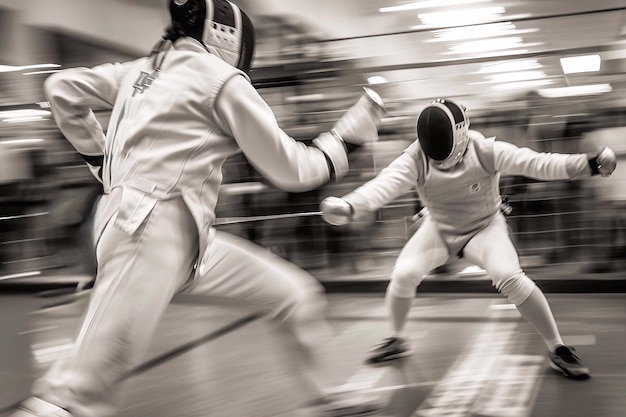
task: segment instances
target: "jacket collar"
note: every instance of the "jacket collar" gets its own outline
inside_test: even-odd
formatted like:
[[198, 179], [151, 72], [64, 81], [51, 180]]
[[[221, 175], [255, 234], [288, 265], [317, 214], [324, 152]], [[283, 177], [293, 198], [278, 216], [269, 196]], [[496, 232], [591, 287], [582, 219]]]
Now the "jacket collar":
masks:
[[180, 38], [175, 41], [173, 45], [176, 50], [197, 52], [210, 53], [203, 44], [197, 40], [191, 37], [186, 36]]

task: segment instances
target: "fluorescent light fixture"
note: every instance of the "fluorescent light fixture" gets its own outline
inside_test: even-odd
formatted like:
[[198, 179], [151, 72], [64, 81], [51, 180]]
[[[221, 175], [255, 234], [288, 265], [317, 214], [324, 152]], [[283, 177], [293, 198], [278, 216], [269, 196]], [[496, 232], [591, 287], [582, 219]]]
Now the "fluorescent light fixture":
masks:
[[373, 85], [379, 84], [383, 84], [387, 83], [387, 79], [381, 76], [372, 76], [367, 78], [368, 84]]
[[25, 70], [35, 69], [56, 68], [61, 66], [57, 64], [34, 64], [32, 65], [18, 66], [4, 65], [0, 65], [0, 73], [7, 72], [15, 72]]
[[511, 61], [505, 62], [501, 62], [493, 64], [487, 64], [483, 65], [479, 73], [487, 73], [485, 74], [494, 73], [516, 71], [524, 71], [538, 69], [542, 67], [536, 59], [526, 59], [522, 60]]
[[474, 39], [487, 38], [516, 35], [527, 33], [537, 32], [539, 29], [532, 29], [518, 30], [515, 25], [510, 22], [497, 23], [469, 26], [442, 29], [433, 31], [435, 38], [427, 40], [426, 42], [441, 42], [462, 41]]
[[[515, 48], [513, 49], [500, 50], [492, 51], [488, 51], [480, 53], [480, 58], [500, 58], [506, 56], [511, 56], [530, 53], [530, 51], [526, 49], [519, 49]], [[447, 51], [442, 53], [442, 55], [453, 55], [459, 52], [453, 52]], [[525, 44], [521, 46], [526, 46]]]
[[44, 141], [44, 139], [38, 138], [30, 138], [28, 139], [14, 139], [10, 140], [0, 141], [0, 145], [24, 145], [28, 144], [39, 143]]
[[523, 46], [523, 39], [520, 37], [504, 37], [506, 38], [501, 38], [464, 42], [453, 45], [448, 48], [451, 53], [475, 53], [488, 51], [492, 51], [516, 48]]
[[0, 111], [0, 118], [6, 123], [18, 123], [45, 120], [51, 115], [51, 112], [46, 110], [22, 109], [24, 110], [20, 110]]
[[465, 9], [442, 12], [422, 13], [418, 14], [418, 17], [423, 24], [429, 26], [441, 26], [445, 27], [454, 26], [465, 26], [489, 22], [489, 21], [500, 18], [500, 15], [505, 13], [504, 7], [486, 7], [488, 8], [470, 9]]
[[536, 70], [532, 70], [528, 71], [507, 72], [495, 74], [489, 76], [490, 82], [495, 83], [504, 83], [521, 81], [528, 80], [536, 80], [548, 77], [543, 71]]
[[587, 72], [596, 72], [600, 70], [601, 59], [599, 55], [596, 54], [592, 55], [587, 55], [581, 56], [560, 58], [560, 61], [564, 74], [580, 73]]
[[3, 120], [3, 122], [8, 123], [21, 123], [38, 121], [47, 120], [40, 116], [33, 116], [31, 117], [10, 118], [8, 118]]
[[426, 8], [430, 8], [452, 6], [490, 1], [492, 0], [422, 0], [424, 1], [419, 1], [401, 4], [396, 6], [392, 6], [380, 8], [379, 12], [383, 13], [422, 9]]
[[51, 112], [47, 110], [23, 109], [21, 110], [16, 110], [0, 111], [0, 119], [9, 118], [35, 117], [50, 116]]
[[548, 79], [540, 79], [536, 80], [531, 80], [507, 83], [494, 85], [492, 88], [496, 90], [503, 90], [524, 89], [533, 88], [539, 86], [547, 85], [553, 83], [553, 81]]
[[595, 95], [613, 91], [611, 85], [607, 83], [603, 83], [601, 84], [594, 84], [578, 86], [573, 86], [557, 88], [551, 88], [541, 89], [537, 92], [543, 97], [550, 98], [556, 98], [576, 96], [587, 95]]
[[323, 100], [327, 97], [324, 94], [320, 93], [312, 93], [314, 94], [309, 94], [297, 96], [290, 96], [285, 99], [286, 104], [287, 103], [303, 103], [318, 102]]

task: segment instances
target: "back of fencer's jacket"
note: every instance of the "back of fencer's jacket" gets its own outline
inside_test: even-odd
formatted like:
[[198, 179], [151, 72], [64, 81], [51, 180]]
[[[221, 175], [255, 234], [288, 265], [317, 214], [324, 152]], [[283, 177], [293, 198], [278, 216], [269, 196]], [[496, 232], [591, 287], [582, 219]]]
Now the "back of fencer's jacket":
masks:
[[[71, 120], [61, 128], [77, 150], [84, 154], [93, 154], [104, 147], [104, 160], [102, 178], [105, 194], [117, 188], [129, 189], [128, 195], [138, 194], [136, 212], [148, 212], [147, 201], [182, 197], [191, 213], [198, 228], [201, 251], [206, 247], [209, 229], [214, 220], [219, 187], [222, 180], [221, 168], [226, 158], [239, 150], [236, 142], [221, 131], [214, 113], [214, 103], [224, 83], [232, 77], [245, 74], [205, 51], [200, 44], [181, 37], [165, 55], [160, 70], [154, 70], [153, 59], [149, 57], [130, 62], [102, 65], [89, 72], [67, 70], [64, 77], [84, 77], [72, 83], [80, 82], [97, 92], [104, 101], [111, 95], [115, 100], [104, 144], [83, 141], [86, 129], [94, 138], [101, 129], [97, 126], [72, 125], [71, 115], [61, 115], [58, 120]], [[62, 82], [49, 89], [66, 100], [71, 100], [72, 91], [64, 91]], [[136, 218], [127, 220], [128, 232], [143, 219]], [[113, 86], [120, 86], [116, 91], [108, 92]]]

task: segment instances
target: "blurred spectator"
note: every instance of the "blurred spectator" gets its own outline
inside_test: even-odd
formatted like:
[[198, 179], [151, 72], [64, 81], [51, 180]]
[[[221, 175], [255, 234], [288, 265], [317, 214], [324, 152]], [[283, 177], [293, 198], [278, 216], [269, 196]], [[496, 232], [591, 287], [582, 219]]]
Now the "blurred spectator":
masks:
[[[555, 184], [553, 199], [548, 200], [553, 220], [550, 224], [554, 226], [556, 241], [554, 247], [547, 255], [549, 261], [569, 261], [573, 259], [578, 259], [587, 251], [580, 251], [584, 246], [585, 233], [581, 233], [580, 229], [584, 222], [585, 214], [594, 198], [595, 191], [588, 187], [584, 187], [585, 181], [562, 181]], [[548, 152], [563, 153], [591, 153], [595, 151], [592, 145], [584, 140], [584, 133], [592, 129], [592, 123], [586, 118], [570, 118], [566, 123], [560, 136], [555, 137], [545, 148]], [[610, 148], [613, 144], [607, 144]]]
[[[530, 239], [539, 250], [544, 260], [549, 263], [567, 262], [578, 258], [577, 245], [580, 234], [575, 228], [580, 225], [582, 207], [585, 203], [581, 198], [582, 182], [566, 180], [550, 182], [526, 181], [527, 187], [532, 194], [532, 199], [525, 200], [524, 214], [531, 217], [526, 217], [525, 222], [530, 223], [530, 230], [538, 232]], [[587, 121], [583, 119], [569, 120], [565, 117], [561, 117], [561, 108], [555, 103], [533, 92], [527, 96], [530, 115], [527, 130], [528, 146], [538, 152], [561, 153], [584, 153], [592, 151], [583, 147], [581, 134], [590, 128]], [[573, 109], [562, 108], [563, 113], [572, 111]]]
[[[372, 212], [356, 221], [342, 226], [332, 226], [320, 220], [320, 226], [324, 233], [325, 253], [329, 254], [327, 258], [329, 272], [331, 276], [355, 274], [361, 272], [359, 268], [360, 260], [370, 260], [381, 250], [376, 245], [377, 237], [389, 233], [383, 222], [379, 221], [380, 212]], [[319, 189], [319, 196], [315, 207], [316, 211], [319, 206], [319, 202], [328, 196], [344, 194], [353, 189], [365, 180], [372, 178], [391, 160], [398, 156], [407, 145], [407, 141], [382, 141], [361, 148], [350, 155], [351, 170], [345, 178], [338, 182], [327, 184]], [[413, 208], [410, 204], [406, 206], [407, 213], [413, 214]], [[398, 247], [402, 247], [403, 241]]]
[[[522, 176], [512, 175], [502, 175], [500, 181], [500, 192], [508, 207], [507, 218], [511, 238], [515, 245], [519, 248], [521, 261], [524, 263], [523, 255], [532, 251], [533, 240], [529, 232], [533, 230], [525, 215], [528, 201], [527, 196], [529, 184], [535, 181]], [[473, 128], [483, 132], [486, 137], [494, 137], [498, 140], [509, 142], [519, 147], [528, 147], [532, 149], [534, 146], [528, 135], [528, 129], [529, 117], [524, 109], [506, 112], [506, 114], [492, 115], [488, 118], [489, 123], [472, 123]], [[498, 122], [492, 122], [495, 118]]]
[[585, 132], [584, 137], [591, 147], [600, 144], [605, 144], [615, 151], [618, 161], [616, 170], [611, 177], [598, 181], [594, 178], [589, 179], [584, 182], [585, 192], [589, 197], [587, 207], [589, 213], [588, 220], [588, 236], [590, 243], [587, 253], [590, 258], [585, 271], [590, 272], [601, 272], [622, 271], [626, 254], [626, 237], [624, 228], [626, 224], [626, 218], [624, 214], [626, 207], [626, 144], [624, 140], [626, 136], [626, 127], [615, 127]]
[[25, 183], [32, 178], [32, 171], [27, 154], [23, 150], [14, 148], [0, 142], [0, 268], [5, 268], [8, 261], [13, 260], [18, 257], [21, 246], [17, 246], [11, 243], [18, 240], [22, 228], [26, 222], [23, 218], [17, 217], [23, 214], [22, 205]]
[[48, 213], [46, 226], [47, 230], [46, 238], [50, 253], [54, 257], [48, 263], [47, 267], [78, 267], [82, 271], [93, 275], [95, 271], [90, 234], [91, 222], [90, 214], [97, 200], [102, 193], [102, 185], [93, 177], [81, 158], [61, 135], [49, 140], [46, 152], [46, 171], [48, 171], [46, 181], [50, 188], [50, 195], [46, 205]]

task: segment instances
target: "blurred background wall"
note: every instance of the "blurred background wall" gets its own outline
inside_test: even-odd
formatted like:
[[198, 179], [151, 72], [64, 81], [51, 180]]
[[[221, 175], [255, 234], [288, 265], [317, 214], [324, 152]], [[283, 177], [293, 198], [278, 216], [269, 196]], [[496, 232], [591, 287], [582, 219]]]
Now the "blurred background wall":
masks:
[[[422, 106], [437, 97], [452, 97], [467, 105], [473, 128], [501, 140], [547, 152], [595, 152], [603, 145], [612, 146], [622, 160], [626, 152], [626, 6], [622, 0], [547, 1], [451, 0], [396, 1], [392, 0], [241, 0], [236, 3], [249, 13], [257, 28], [257, 54], [250, 78], [275, 111], [280, 124], [297, 140], [308, 141], [330, 126], [356, 99], [365, 85], [376, 89], [389, 106], [389, 115], [383, 120], [380, 143], [364, 147], [350, 156], [353, 169], [347, 178], [310, 193], [292, 194], [279, 191], [262, 179], [240, 154], [228, 161], [217, 213], [223, 217], [315, 212], [322, 197], [346, 193], [373, 176], [415, 139], [415, 120]], [[57, 130], [46, 107], [41, 84], [50, 73], [65, 68], [133, 59], [148, 53], [167, 25], [166, 0], [0, 0], [0, 269], [6, 274], [49, 268], [82, 267], [82, 227], [99, 187]], [[625, 245], [623, 233], [624, 169], [619, 167], [610, 180], [592, 179], [546, 183], [521, 178], [503, 178], [502, 189], [514, 211], [509, 215], [511, 231], [525, 266], [542, 268], [558, 264], [572, 273], [607, 272], [620, 269]], [[401, 246], [406, 242], [409, 219], [421, 206], [413, 190], [365, 220], [345, 228], [331, 228], [315, 215], [226, 225], [221, 228], [252, 239], [311, 271], [322, 280], [341, 275], [386, 275]], [[453, 262], [450, 271], [467, 266]], [[105, 127], [108, 115], [99, 114]]]

